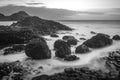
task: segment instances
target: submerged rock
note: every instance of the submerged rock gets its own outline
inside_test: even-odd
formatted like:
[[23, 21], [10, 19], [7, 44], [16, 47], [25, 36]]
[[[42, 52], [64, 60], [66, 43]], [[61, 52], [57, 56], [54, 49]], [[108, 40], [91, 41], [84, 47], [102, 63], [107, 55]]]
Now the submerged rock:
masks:
[[36, 39], [32, 40], [26, 45], [25, 52], [27, 56], [33, 59], [47, 59], [51, 58], [51, 53], [50, 49], [49, 49], [47, 44], [45, 43], [47, 42], [44, 42], [43, 38], [38, 38], [40, 39]]
[[85, 53], [90, 52], [89, 48], [85, 45], [80, 45], [76, 48], [75, 53]]
[[63, 36], [62, 39], [64, 40], [75, 39], [75, 37], [73, 36], [65, 35], [67, 36]]
[[86, 40], [86, 38], [80, 38], [80, 40]]
[[66, 56], [64, 60], [67, 61], [74, 61], [79, 59], [80, 58], [74, 55], [68, 55], [70, 56]]
[[110, 37], [108, 35], [100, 33], [98, 33], [98, 34], [94, 36], [90, 39], [89, 39], [83, 43], [85, 45], [91, 48], [99, 48], [107, 46], [112, 44], [112, 39], [110, 39]]
[[97, 33], [93, 31], [89, 32], [92, 34], [96, 34]]
[[112, 39], [115, 40], [120, 40], [120, 36], [118, 35], [114, 35]]
[[54, 34], [49, 35], [52, 37], [60, 37], [58, 35], [54, 33]]

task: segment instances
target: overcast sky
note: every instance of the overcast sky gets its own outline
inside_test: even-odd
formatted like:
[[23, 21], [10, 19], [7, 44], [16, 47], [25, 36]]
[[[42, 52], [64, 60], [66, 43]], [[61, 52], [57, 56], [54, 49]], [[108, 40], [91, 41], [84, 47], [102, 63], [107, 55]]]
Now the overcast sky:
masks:
[[103, 19], [109, 20], [108, 19], [116, 20], [114, 19], [120, 20], [120, 0], [0, 0], [0, 13], [4, 13], [6, 15], [10, 15], [10, 14], [18, 11], [23, 10], [29, 13], [29, 14], [38, 16], [43, 18], [50, 19], [58, 19], [56, 20], [63, 19], [75, 19], [81, 20], [85, 19], [86, 20], [90, 19], [94, 20], [98, 19], [102, 20]]

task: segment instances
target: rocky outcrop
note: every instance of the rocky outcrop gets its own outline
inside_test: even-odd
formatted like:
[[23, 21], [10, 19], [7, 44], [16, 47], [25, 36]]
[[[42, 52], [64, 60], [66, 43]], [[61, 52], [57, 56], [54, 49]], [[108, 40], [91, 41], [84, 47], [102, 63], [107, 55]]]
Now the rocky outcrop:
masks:
[[24, 11], [20, 11], [18, 12], [13, 14], [9, 16], [6, 16], [2, 14], [0, 14], [0, 21], [17, 21], [22, 20], [27, 17], [29, 17], [29, 15]]
[[89, 39], [83, 43], [85, 45], [91, 48], [99, 48], [107, 46], [112, 44], [112, 39], [110, 39], [110, 37], [108, 35], [100, 33], [98, 33], [98, 34], [94, 36], [90, 39]]
[[44, 42], [43, 38], [37, 38], [39, 39], [34, 39], [32, 40], [26, 45], [25, 50], [25, 54], [29, 57], [33, 59], [47, 59], [51, 58], [51, 53], [50, 49], [49, 49], [47, 44], [45, 43], [47, 42]]
[[62, 39], [64, 40], [75, 39], [75, 37], [73, 36], [65, 35], [67, 36], [63, 36]]
[[85, 53], [90, 52], [90, 49], [85, 45], [80, 45], [76, 48], [75, 53]]
[[1, 27], [0, 28], [0, 49], [5, 48], [3, 47], [9, 46], [15, 44], [23, 44], [29, 42], [31, 39], [39, 37], [39, 36], [34, 33], [32, 33], [34, 32], [28, 29], [25, 29], [15, 30], [9, 27], [3, 27], [5, 28]]
[[39, 33], [43, 35], [48, 34], [54, 33], [59, 30], [72, 30], [72, 29], [64, 25], [54, 21], [50, 20], [41, 19], [41, 18], [34, 16], [30, 16], [32, 17], [28, 17], [23, 20], [19, 21], [18, 22], [11, 25], [11, 26], [15, 27], [24, 28], [28, 28], [33, 30], [34, 31]]
[[112, 39], [115, 40], [120, 40], [120, 36], [118, 35], [114, 35]]

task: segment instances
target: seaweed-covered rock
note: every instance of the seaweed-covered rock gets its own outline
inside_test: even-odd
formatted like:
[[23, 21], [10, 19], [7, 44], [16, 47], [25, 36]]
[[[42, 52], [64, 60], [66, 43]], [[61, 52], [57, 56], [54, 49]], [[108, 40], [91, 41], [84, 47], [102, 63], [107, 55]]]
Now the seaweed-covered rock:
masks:
[[61, 38], [64, 40], [75, 39], [75, 37], [73, 36], [66, 35]]
[[115, 40], [120, 40], [120, 36], [118, 35], [114, 35], [112, 39]]
[[74, 55], [68, 55], [70, 56], [66, 56], [64, 60], [67, 61], [74, 61], [79, 59], [80, 58]]
[[105, 34], [100, 33], [94, 36], [90, 39], [89, 39], [83, 43], [85, 45], [91, 48], [99, 48], [107, 46], [112, 44], [112, 38], [111, 40], [109, 36]]
[[54, 44], [54, 49], [56, 50], [60, 50], [58, 49], [62, 47], [66, 48], [70, 48], [70, 45], [66, 42], [62, 40], [59, 39], [55, 41]]
[[47, 44], [45, 44], [47, 43], [43, 41], [43, 38], [38, 38], [40, 39], [35, 39], [30, 41], [26, 46], [25, 48], [25, 52], [27, 56], [33, 59], [47, 59], [51, 58], [51, 53], [50, 49], [49, 49]]
[[78, 43], [77, 39], [68, 39], [67, 42], [69, 45], [77, 45], [77, 41]]
[[88, 47], [85, 45], [80, 45], [76, 48], [75, 53], [86, 53], [90, 51]]

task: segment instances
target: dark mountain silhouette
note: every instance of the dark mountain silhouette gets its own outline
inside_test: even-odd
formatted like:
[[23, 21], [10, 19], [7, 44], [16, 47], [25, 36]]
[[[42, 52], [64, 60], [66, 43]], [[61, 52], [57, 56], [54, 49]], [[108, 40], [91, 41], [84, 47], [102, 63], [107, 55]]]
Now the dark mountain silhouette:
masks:
[[9, 16], [5, 16], [5, 15], [0, 13], [0, 21], [17, 21], [22, 20], [27, 17], [29, 17], [29, 16], [26, 12], [22, 11], [20, 11], [18, 12], [13, 14]]

